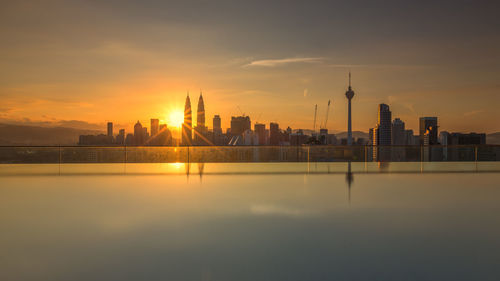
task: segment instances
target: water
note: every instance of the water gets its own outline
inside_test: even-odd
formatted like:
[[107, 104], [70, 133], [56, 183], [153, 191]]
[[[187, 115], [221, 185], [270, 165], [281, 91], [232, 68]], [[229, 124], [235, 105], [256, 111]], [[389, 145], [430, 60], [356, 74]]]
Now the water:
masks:
[[[290, 164], [193, 165], [189, 169], [183, 164], [164, 166], [150, 166], [143, 164], [126, 167], [113, 165], [97, 166], [5, 166], [0, 177], [0, 280], [500, 280], [500, 172], [452, 172], [478, 168], [473, 165], [452, 167], [433, 163], [435, 169], [446, 173], [390, 172], [376, 173], [360, 164], [351, 166], [351, 174], [347, 174], [346, 164], [323, 164], [316, 168]], [[382, 171], [409, 171], [400, 165], [378, 168]]]

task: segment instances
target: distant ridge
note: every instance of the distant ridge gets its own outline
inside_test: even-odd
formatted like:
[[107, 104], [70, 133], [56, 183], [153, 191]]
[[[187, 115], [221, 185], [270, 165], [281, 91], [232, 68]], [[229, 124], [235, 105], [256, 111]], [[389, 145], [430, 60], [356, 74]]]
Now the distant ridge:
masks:
[[[353, 138], [357, 139], [358, 138], [363, 138], [368, 140], [369, 136], [369, 134], [365, 132], [359, 131], [353, 131], [352, 134]], [[336, 133], [335, 135], [337, 139], [347, 138], [347, 132], [338, 132], [340, 133]]]
[[486, 143], [489, 144], [496, 144], [500, 145], [500, 132], [496, 132], [496, 133], [487, 134], [486, 139]]
[[0, 145], [75, 145], [78, 143], [79, 135], [86, 134], [97, 134], [104, 133], [103, 131], [71, 128], [67, 127], [52, 127], [30, 126], [23, 125], [3, 124], [0, 123]]

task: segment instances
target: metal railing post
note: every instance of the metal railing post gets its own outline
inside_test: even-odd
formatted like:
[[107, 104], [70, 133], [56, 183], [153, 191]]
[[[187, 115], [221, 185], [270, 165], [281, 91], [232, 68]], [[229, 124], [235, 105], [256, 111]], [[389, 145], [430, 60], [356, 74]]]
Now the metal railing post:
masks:
[[475, 158], [475, 162], [479, 161], [478, 160], [478, 147], [476, 144], [474, 147]]

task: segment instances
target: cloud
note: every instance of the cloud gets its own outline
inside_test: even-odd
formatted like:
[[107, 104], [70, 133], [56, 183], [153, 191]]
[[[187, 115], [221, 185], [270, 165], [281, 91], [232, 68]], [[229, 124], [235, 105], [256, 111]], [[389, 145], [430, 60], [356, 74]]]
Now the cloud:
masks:
[[246, 67], [253, 66], [273, 67], [277, 66], [281, 66], [286, 64], [297, 63], [319, 63], [323, 61], [324, 59], [320, 57], [305, 57], [301, 58], [291, 58], [277, 59], [259, 60], [253, 61], [246, 65], [245, 64]]
[[482, 110], [475, 110], [467, 112], [466, 111], [463, 115], [465, 116], [463, 117], [468, 117], [479, 114], [480, 113], [484, 112], [484, 110], [480, 109]]

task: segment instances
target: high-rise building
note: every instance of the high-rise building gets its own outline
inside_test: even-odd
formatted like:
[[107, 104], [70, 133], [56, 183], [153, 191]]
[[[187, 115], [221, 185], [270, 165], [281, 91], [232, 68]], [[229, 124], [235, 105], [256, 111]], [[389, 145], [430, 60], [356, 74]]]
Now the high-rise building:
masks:
[[254, 126], [254, 130], [258, 140], [258, 145], [265, 145], [267, 141], [267, 136], [266, 131], [265, 124], [259, 123], [255, 123]]
[[352, 137], [351, 110], [351, 101], [355, 94], [351, 87], [351, 74], [349, 71], [349, 84], [348, 89], [345, 94], [347, 99], [348, 99], [348, 120], [347, 139], [347, 143], [348, 145], [352, 145], [353, 141]]
[[143, 145], [144, 141], [144, 133], [142, 125], [138, 120], [137, 122], [134, 126], [134, 145]]
[[406, 145], [407, 143], [406, 141], [405, 124], [400, 118], [397, 118], [393, 120], [392, 125], [392, 145]]
[[205, 113], [204, 102], [203, 97], [201, 91], [200, 93], [197, 110], [197, 127], [205, 127]]
[[204, 102], [203, 97], [201, 91], [198, 103], [197, 112], [197, 119], [196, 126], [194, 129], [194, 143], [198, 145], [205, 145], [209, 144], [208, 138], [207, 137], [207, 133], [208, 129], [205, 125], [205, 113]]
[[271, 122], [270, 125], [270, 134], [269, 132], [270, 138], [270, 142], [269, 140], [270, 145], [279, 145], [280, 141], [280, 133], [279, 124]]
[[388, 105], [384, 104], [380, 104], [378, 111], [378, 124], [377, 124], [375, 137], [376, 143], [375, 145], [391, 145], [392, 141], [392, 123], [391, 125], [392, 115]]
[[251, 129], [251, 124], [250, 117], [248, 116], [238, 116], [234, 117], [235, 116], [231, 117], [231, 135], [234, 136], [241, 136], [245, 130]]
[[409, 129], [407, 130], [405, 130], [405, 140], [407, 145], [418, 145], [419, 143], [418, 137], [415, 137], [413, 131], [414, 130]]
[[125, 143], [125, 129], [121, 129], [120, 128], [119, 133], [116, 137], [115, 143], [120, 145], [124, 145]]
[[223, 133], [221, 125], [221, 119], [219, 115], [215, 115], [213, 118], [213, 135], [212, 137], [214, 146], [215, 145], [224, 145], [226, 144]]
[[[433, 145], [438, 144], [438, 118], [436, 117], [420, 117], [419, 122], [419, 132], [420, 144], [423, 146], [424, 142], [430, 144], [428, 145]], [[426, 136], [426, 134], [428, 139], [427, 141], [425, 140]]]
[[192, 143], [192, 115], [191, 104], [189, 96], [189, 92], [186, 97], [185, 106], [184, 117], [184, 121], [182, 125], [182, 133], [181, 140], [182, 145], [191, 145]]
[[159, 119], [151, 119], [150, 127], [151, 133], [151, 137], [152, 137], [156, 136], [159, 132]]
[[222, 133], [221, 120], [220, 116], [218, 115], [214, 115], [213, 120], [213, 129], [214, 133], [217, 132], [218, 132]]
[[107, 136], [113, 137], [113, 124], [112, 122], [108, 122], [107, 125]]

